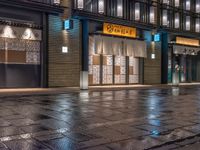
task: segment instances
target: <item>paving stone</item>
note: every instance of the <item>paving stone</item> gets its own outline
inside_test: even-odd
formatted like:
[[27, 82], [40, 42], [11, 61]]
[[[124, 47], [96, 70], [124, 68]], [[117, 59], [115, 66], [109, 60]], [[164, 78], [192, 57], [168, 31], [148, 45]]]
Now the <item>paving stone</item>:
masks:
[[15, 141], [11, 141], [5, 142], [5, 144], [9, 149], [14, 150], [49, 150], [48, 147], [47, 147], [36, 141], [32, 140], [13, 140]]
[[[194, 149], [199, 146], [198, 141], [199, 141], [200, 127], [199, 114], [200, 116], [199, 93], [200, 88], [197, 86], [192, 87], [180, 87], [178, 95], [174, 96], [172, 88], [161, 89], [157, 88], [153, 89], [136, 89], [100, 91], [102, 90], [89, 91], [67, 92], [63, 94], [55, 94], [20, 96], [8, 96], [0, 97], [0, 138], [11, 150], [15, 145], [19, 149], [23, 149], [25, 145], [29, 148], [33, 147], [37, 150], [38, 148], [55, 150], [64, 149], [93, 149], [97, 150], [118, 149], [122, 150], [131, 149], [175, 149], [179, 147], [186, 149], [190, 148]], [[0, 145], [0, 148], [6, 148]]]

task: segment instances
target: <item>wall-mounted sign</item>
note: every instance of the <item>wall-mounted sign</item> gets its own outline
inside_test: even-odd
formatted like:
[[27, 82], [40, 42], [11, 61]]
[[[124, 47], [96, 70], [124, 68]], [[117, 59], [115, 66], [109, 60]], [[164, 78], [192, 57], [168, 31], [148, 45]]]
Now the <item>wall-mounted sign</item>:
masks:
[[63, 46], [62, 49], [62, 53], [68, 53], [68, 47], [67, 46]]
[[200, 46], [199, 41], [200, 40], [187, 38], [180, 37], [176, 37], [176, 44], [188, 45], [193, 46]]
[[68, 30], [73, 28], [73, 21], [69, 19], [67, 20], [65, 20], [64, 23], [64, 30]]
[[160, 34], [155, 34], [154, 36], [154, 40], [155, 42], [159, 42], [160, 40]]
[[106, 34], [121, 36], [135, 38], [136, 36], [136, 28], [129, 27], [115, 24], [105, 23], [104, 22], [103, 29], [103, 33]]

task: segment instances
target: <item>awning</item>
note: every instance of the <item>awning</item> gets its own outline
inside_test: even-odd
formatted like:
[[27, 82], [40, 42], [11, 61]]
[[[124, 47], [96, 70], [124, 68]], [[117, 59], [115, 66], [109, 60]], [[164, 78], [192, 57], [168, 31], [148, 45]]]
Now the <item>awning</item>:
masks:
[[92, 35], [94, 36], [90, 36], [90, 42], [95, 42], [92, 44], [93, 43], [89, 43], [90, 54], [92, 50], [94, 53], [95, 54], [114, 55], [128, 56], [141, 57], [147, 57], [147, 49], [146, 42], [144, 41], [135, 40], [123, 38], [113, 37], [106, 36], [100, 35]]

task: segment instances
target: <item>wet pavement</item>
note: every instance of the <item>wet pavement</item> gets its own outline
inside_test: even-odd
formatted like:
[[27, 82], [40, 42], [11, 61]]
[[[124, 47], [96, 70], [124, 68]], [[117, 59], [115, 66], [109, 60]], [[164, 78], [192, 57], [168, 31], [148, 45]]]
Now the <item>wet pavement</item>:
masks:
[[166, 150], [170, 149], [183, 150], [200, 150], [200, 86], [185, 86], [187, 87], [175, 88], [137, 89], [138, 90], [115, 90], [111, 91], [110, 89], [98, 91], [99, 90], [87, 91], [71, 91], [64, 94], [51, 94], [18, 96], [0, 96], [0, 150], [76, 150], [80, 149], [93, 150], [141, 150], [145, 149], [154, 150]]

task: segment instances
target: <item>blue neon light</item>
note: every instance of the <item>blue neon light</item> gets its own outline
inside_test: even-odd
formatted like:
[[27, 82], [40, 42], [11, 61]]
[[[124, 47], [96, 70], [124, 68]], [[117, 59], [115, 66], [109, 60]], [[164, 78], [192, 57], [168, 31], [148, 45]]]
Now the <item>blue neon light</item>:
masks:
[[159, 42], [160, 40], [160, 34], [155, 34], [154, 36], [154, 40], [155, 42]]
[[65, 20], [64, 23], [64, 28], [65, 30], [69, 30], [70, 28], [70, 20]]

